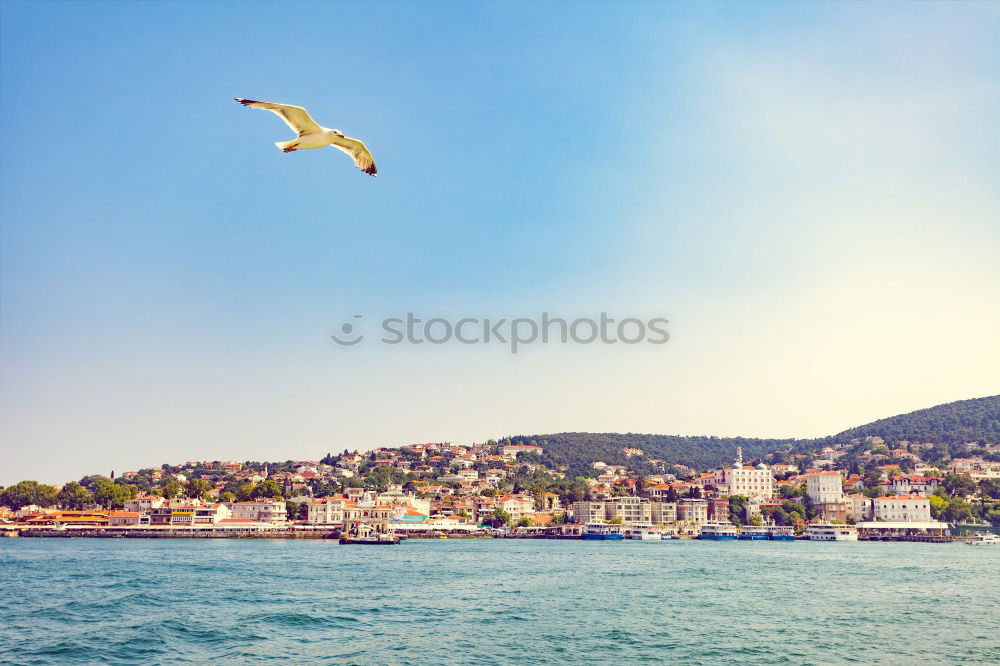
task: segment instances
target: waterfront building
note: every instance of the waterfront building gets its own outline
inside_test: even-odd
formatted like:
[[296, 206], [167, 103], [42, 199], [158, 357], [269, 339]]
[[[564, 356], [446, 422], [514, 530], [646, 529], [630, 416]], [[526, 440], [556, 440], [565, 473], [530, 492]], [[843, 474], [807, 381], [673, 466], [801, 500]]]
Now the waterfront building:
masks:
[[306, 523], [310, 525], [338, 525], [343, 523], [344, 519], [343, 504], [345, 500], [341, 497], [328, 497], [321, 499], [312, 501], [307, 503]]
[[648, 524], [652, 523], [650, 501], [646, 498], [630, 496], [613, 497], [605, 503], [605, 520], [620, 519], [625, 524]]
[[143, 514], [137, 511], [110, 511], [108, 514], [108, 527], [115, 527], [138, 526], [142, 518]]
[[264, 523], [285, 523], [287, 519], [287, 511], [284, 502], [272, 499], [263, 499], [254, 501], [234, 502], [230, 504], [231, 518], [239, 520], [249, 520]]
[[909, 495], [905, 496], [893, 496], [874, 498], [874, 521], [899, 522], [928, 522], [932, 521], [929, 498], [916, 495]]
[[231, 517], [231, 510], [225, 503], [217, 503], [216, 504], [198, 507], [195, 507], [193, 519], [195, 524], [208, 524], [212, 525], [220, 523], [223, 520]]

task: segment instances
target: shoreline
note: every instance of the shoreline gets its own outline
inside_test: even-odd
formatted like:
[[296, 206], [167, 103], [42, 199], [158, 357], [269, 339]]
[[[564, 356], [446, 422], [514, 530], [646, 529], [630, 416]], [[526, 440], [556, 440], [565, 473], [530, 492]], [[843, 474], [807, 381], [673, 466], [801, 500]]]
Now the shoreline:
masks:
[[[8, 538], [114, 539], [178, 539], [182, 540], [205, 539], [288, 540], [338, 540], [341, 536], [340, 530], [318, 531], [280, 531], [236, 532], [228, 530], [201, 529], [195, 530], [178, 530], [174, 529], [150, 530], [103, 528], [57, 530], [49, 528], [26, 528], [10, 530], [0, 530], [0, 536]], [[572, 535], [520, 535], [446, 534], [427, 533], [423, 534], [396, 534], [402, 541], [421, 540], [480, 540], [485, 539], [512, 540], [566, 540], [583, 541], [583, 537]], [[863, 538], [854, 542], [957, 543], [969, 541], [972, 537], [964, 536], [914, 536]], [[674, 538], [666, 541], [712, 541], [712, 539]], [[812, 541], [804, 537], [797, 537], [793, 541]], [[746, 539], [735, 539], [734, 541], [753, 541]], [[634, 540], [626, 539], [621, 541], [625, 542]]]

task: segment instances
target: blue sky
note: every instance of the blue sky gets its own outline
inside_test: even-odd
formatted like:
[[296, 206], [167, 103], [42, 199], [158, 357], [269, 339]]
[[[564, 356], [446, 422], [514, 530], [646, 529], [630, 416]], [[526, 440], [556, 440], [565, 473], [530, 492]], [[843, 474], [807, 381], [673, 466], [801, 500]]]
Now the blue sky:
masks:
[[[818, 436], [895, 413], [998, 391], [1000, 310], [1000, 132], [997, 127], [1000, 12], [990, 3], [392, 4], [4, 3], [2, 10], [0, 309], [0, 485], [29, 477], [59, 483], [82, 475], [194, 459], [314, 459], [327, 451], [420, 441], [478, 441], [504, 434], [573, 430], [776, 436]], [[357, 312], [372, 320], [412, 310], [430, 316], [632, 315], [669, 317], [671, 342], [663, 346], [535, 346], [514, 357], [498, 347], [335, 347], [326, 336]], [[237, 106], [234, 96], [305, 105], [321, 123], [365, 140], [379, 164], [380, 178], [368, 179], [332, 148], [284, 155], [271, 144], [290, 135], [274, 115]]]

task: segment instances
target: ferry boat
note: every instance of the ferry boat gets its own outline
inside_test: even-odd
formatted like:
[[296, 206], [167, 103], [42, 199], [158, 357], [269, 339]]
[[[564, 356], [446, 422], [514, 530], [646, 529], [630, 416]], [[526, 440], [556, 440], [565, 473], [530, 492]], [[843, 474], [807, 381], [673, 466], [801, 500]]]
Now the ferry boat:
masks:
[[790, 526], [779, 526], [775, 525], [767, 527], [767, 535], [770, 540], [785, 541], [795, 541], [794, 529]]
[[338, 540], [341, 545], [400, 545], [400, 538], [390, 534], [379, 533], [364, 537], [342, 537]]
[[634, 540], [663, 541], [663, 535], [660, 531], [655, 529], [650, 526], [636, 526], [626, 532], [627, 539]]
[[744, 526], [740, 528], [739, 539], [742, 540], [768, 540], [768, 532], [766, 527], [756, 526]]
[[603, 523], [588, 523], [585, 527], [582, 536], [583, 540], [622, 540], [624, 537], [620, 530], [616, 526]]
[[703, 540], [737, 540], [739, 535], [739, 530], [733, 523], [711, 522], [707, 522], [701, 526], [701, 530], [698, 539]]
[[809, 540], [822, 541], [858, 541], [858, 531], [854, 526], [833, 524], [810, 524], [807, 529], [807, 536]]
[[973, 539], [966, 542], [966, 545], [975, 546], [1000, 546], [1000, 536], [990, 533], [981, 532], [974, 535]]

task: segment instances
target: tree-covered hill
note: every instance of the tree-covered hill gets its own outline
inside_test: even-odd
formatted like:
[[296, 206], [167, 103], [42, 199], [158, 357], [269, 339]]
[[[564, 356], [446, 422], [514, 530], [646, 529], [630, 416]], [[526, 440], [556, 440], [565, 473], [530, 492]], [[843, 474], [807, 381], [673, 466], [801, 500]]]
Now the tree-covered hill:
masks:
[[[754, 459], [776, 450], [802, 446], [811, 441], [787, 439], [725, 438], [702, 436], [674, 436], [627, 433], [558, 433], [545, 435], [511, 437], [512, 442], [518, 444], [537, 444], [544, 448], [544, 461], [552, 466], [567, 465], [573, 475], [585, 475], [592, 470], [592, 462], [601, 461], [611, 465], [625, 465], [634, 470], [641, 460], [659, 459], [668, 465], [682, 464], [699, 470], [733, 463], [737, 447], [742, 446], [744, 460]], [[642, 457], [629, 457], [624, 449], [641, 449]]]
[[[512, 442], [522, 444], [538, 444], [545, 448], [544, 460], [549, 464], [569, 466], [571, 474], [586, 474], [592, 470], [591, 464], [597, 461], [636, 468], [639, 460], [659, 459], [668, 464], [682, 464], [698, 469], [712, 468], [731, 463], [737, 446], [742, 446], [744, 459], [749, 460], [774, 452], [791, 448], [798, 452], [806, 452], [824, 446], [870, 436], [878, 436], [890, 443], [906, 440], [914, 442], [942, 444], [977, 441], [984, 443], [1000, 443], [1000, 395], [950, 403], [884, 419], [850, 429], [826, 438], [799, 439], [726, 438], [703, 436], [673, 436], [629, 433], [582, 433], [576, 432], [510, 437]], [[642, 449], [642, 458], [628, 456], [625, 449]]]
[[877, 436], [891, 442], [903, 440], [944, 444], [979, 441], [985, 443], [1000, 443], [1000, 395], [958, 401], [887, 418], [843, 431], [831, 439], [842, 441], [871, 436]]

